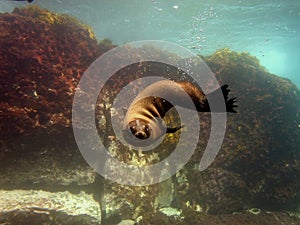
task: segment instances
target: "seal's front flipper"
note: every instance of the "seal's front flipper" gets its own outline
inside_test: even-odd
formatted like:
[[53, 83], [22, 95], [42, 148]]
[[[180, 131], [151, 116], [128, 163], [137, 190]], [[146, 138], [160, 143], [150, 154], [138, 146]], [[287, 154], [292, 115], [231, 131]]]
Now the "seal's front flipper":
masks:
[[184, 127], [184, 125], [180, 126], [172, 128], [167, 127], [166, 133], [174, 133], [178, 131], [180, 129]]

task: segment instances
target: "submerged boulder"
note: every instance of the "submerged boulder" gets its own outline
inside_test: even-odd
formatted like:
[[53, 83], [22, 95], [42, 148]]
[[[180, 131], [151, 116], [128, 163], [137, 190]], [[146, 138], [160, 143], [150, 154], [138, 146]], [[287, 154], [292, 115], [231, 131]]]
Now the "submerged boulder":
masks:
[[200, 212], [189, 211], [185, 211], [179, 216], [175, 215], [171, 216], [161, 212], [158, 212], [150, 218], [144, 218], [137, 224], [142, 225], [154, 224], [167, 225], [204, 225], [255, 225], [259, 224], [274, 225], [280, 225], [284, 224], [295, 225], [300, 223], [300, 219], [283, 212], [274, 212], [264, 211], [257, 209], [250, 209], [250, 210], [237, 213], [233, 214], [213, 215], [207, 214]]
[[[186, 200], [202, 205], [205, 211], [217, 213], [226, 213], [235, 211], [239, 208], [258, 207], [269, 209], [286, 209], [293, 208], [293, 203], [299, 201], [300, 187], [300, 154], [299, 150], [300, 138], [299, 122], [300, 118], [300, 93], [298, 88], [288, 80], [269, 73], [259, 64], [258, 60], [247, 53], [237, 53], [225, 48], [204, 59], [215, 74], [220, 84], [229, 84], [232, 96], [237, 96], [238, 114], [227, 114], [227, 131], [221, 148], [215, 160], [207, 170], [202, 172], [198, 172], [198, 165], [209, 136], [210, 118], [202, 116], [203, 123], [201, 137], [199, 146], [186, 169], [187, 179], [191, 188], [184, 191], [180, 189], [180, 183], [178, 187], [179, 193], [186, 193]], [[192, 197], [194, 192], [199, 198]], [[234, 203], [242, 202], [242, 204], [232, 204]]]
[[71, 16], [55, 13], [45, 10], [33, 5], [25, 8], [17, 8], [11, 13], [4, 13], [0, 14], [1, 25], [0, 29], [1, 35], [0, 69], [1, 97], [0, 108], [1, 112], [0, 135], [2, 139], [11, 139], [23, 135], [29, 135], [39, 133], [59, 133], [61, 128], [67, 128], [71, 126], [71, 109], [75, 88], [84, 72], [95, 59], [108, 49], [112, 47], [111, 42], [105, 40], [98, 44], [94, 34], [90, 28]]
[[0, 13], [0, 41], [1, 45], [0, 60], [0, 84], [1, 88], [0, 105], [0, 161], [0, 187], [25, 187], [35, 184], [35, 188], [42, 187], [67, 186], [72, 184], [81, 186], [93, 183], [95, 179], [95, 172], [86, 164], [77, 148], [71, 126], [71, 115], [72, 103], [76, 85], [81, 77], [92, 61], [112, 46], [110, 41], [105, 41], [98, 43], [91, 29], [71, 16], [54, 13], [35, 6], [22, 8], [17, 8], [11, 13]]
[[[0, 84], [1, 88], [0, 109], [0, 189], [9, 190], [0, 192], [0, 223], [11, 224], [100, 224], [101, 220], [100, 204], [89, 195], [83, 194], [79, 197], [66, 191], [67, 190], [75, 192], [99, 189], [99, 181], [94, 170], [85, 162], [76, 145], [71, 126], [71, 110], [73, 97], [77, 83], [91, 62], [109, 48], [109, 41], [105, 41], [103, 45], [98, 43], [90, 28], [72, 17], [51, 12], [35, 6], [23, 8], [17, 8], [11, 13], [0, 13], [0, 41], [1, 45], [0, 58]], [[98, 201], [99, 193], [95, 191], [94, 196]]]
[[55, 224], [78, 225], [97, 225], [101, 224], [101, 212], [99, 203], [94, 200], [92, 196], [82, 192], [76, 195], [68, 192], [60, 192], [52, 193], [43, 191], [27, 190], [16, 190], [8, 191], [0, 190], [0, 222], [3, 224], [9, 224], [13, 225], [22, 224], [30, 224], [34, 225], [43, 224]]

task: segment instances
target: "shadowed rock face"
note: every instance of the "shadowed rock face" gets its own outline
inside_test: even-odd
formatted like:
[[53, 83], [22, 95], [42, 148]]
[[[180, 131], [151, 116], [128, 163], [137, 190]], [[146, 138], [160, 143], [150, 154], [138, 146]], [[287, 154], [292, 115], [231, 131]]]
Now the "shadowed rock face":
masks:
[[[298, 126], [300, 105], [300, 96], [298, 88], [288, 80], [268, 73], [261, 67], [256, 59], [245, 53], [238, 53], [223, 49], [204, 59], [215, 73], [220, 83], [230, 84], [233, 95], [237, 96], [238, 102], [238, 114], [233, 115], [227, 114], [227, 132], [221, 149], [215, 160], [208, 170], [200, 173], [193, 168], [201, 158], [209, 133], [210, 122], [208, 117], [202, 116], [202, 133], [199, 147], [186, 169], [187, 178], [192, 188], [185, 190], [181, 190], [181, 184], [178, 185], [180, 193], [185, 193], [187, 200], [201, 205], [205, 211], [213, 213], [226, 213], [235, 211], [240, 207], [259, 207], [271, 209], [293, 208], [295, 202], [299, 201], [299, 190], [300, 162], [299, 146], [300, 138]], [[195, 189], [198, 197], [194, 198]], [[243, 206], [236, 203], [243, 201]]]
[[185, 212], [185, 216], [180, 218], [175, 216], [171, 217], [159, 212], [152, 216], [152, 218], [148, 220], [142, 220], [139, 224], [143, 225], [150, 224], [158, 224], [167, 225], [171, 224], [182, 225], [182, 224], [186, 225], [190, 224], [201, 225], [220, 225], [218, 224], [227, 225], [245, 225], [268, 224], [279, 225], [284, 224], [288, 224], [295, 225], [299, 223], [299, 218], [292, 217], [286, 213], [278, 212], [267, 212], [261, 211], [256, 214], [251, 213], [247, 211], [248, 212], [241, 212], [234, 215], [230, 214], [216, 215], [210, 215], [202, 213], [196, 212]]
[[[292, 210], [299, 203], [300, 177], [299, 129], [300, 113], [300, 91], [289, 81], [266, 72], [259, 64], [257, 60], [245, 53], [238, 53], [223, 49], [204, 59], [215, 74], [220, 83], [229, 85], [233, 96], [238, 97], [238, 114], [228, 114], [227, 132], [221, 150], [212, 165], [202, 173], [197, 170], [199, 161], [205, 148], [210, 130], [210, 119], [208, 114], [201, 114], [201, 137], [199, 145], [189, 163], [171, 179], [162, 184], [145, 187], [124, 186], [105, 181], [95, 173], [83, 159], [74, 140], [71, 125], [71, 108], [76, 85], [86, 69], [102, 53], [113, 47], [107, 39], [98, 44], [90, 29], [73, 18], [56, 14], [34, 7], [16, 10], [10, 14], [0, 14], [1, 27], [0, 76], [1, 91], [0, 100], [0, 189], [7, 189], [0, 194], [0, 223], [25, 224], [24, 215], [37, 223], [52, 221], [53, 217], [68, 224], [99, 224], [101, 220], [98, 215], [101, 205], [105, 220], [111, 224], [116, 224], [123, 220], [138, 221], [142, 224], [278, 224], [300, 224], [299, 219], [280, 212], [269, 213], [262, 211], [257, 216], [243, 210], [256, 207], [271, 210]], [[174, 135], [166, 138], [164, 148], [140, 155], [123, 146], [114, 138], [110, 124], [110, 106], [119, 90], [130, 81], [143, 76], [165, 74], [168, 78], [176, 79], [181, 77], [180, 71], [175, 68], [166, 69], [166, 65], [145, 62], [117, 72], [104, 89], [97, 106], [96, 115], [100, 136], [104, 138], [105, 145], [109, 146], [109, 151], [119, 160], [129, 163], [141, 163], [145, 166], [166, 158], [176, 144], [178, 136]], [[62, 199], [74, 199], [72, 208], [83, 199], [77, 196], [80, 191], [93, 210], [78, 211], [74, 214], [72, 210], [62, 209], [66, 205], [63, 201], [56, 205]], [[151, 54], [164, 54], [169, 57], [168, 53], [152, 48], [145, 48]], [[175, 208], [176, 215], [164, 214], [160, 207], [168, 209]], [[242, 213], [223, 215], [211, 215], [207, 213], [218, 214], [231, 213], [238, 211]], [[113, 168], [117, 176], [121, 173]], [[16, 199], [14, 204], [8, 199]], [[27, 189], [21, 193], [18, 189]], [[38, 208], [33, 202], [39, 202]], [[44, 197], [49, 200], [41, 201]], [[83, 122], [82, 129], [86, 129]]]
[[251, 197], [249, 199], [252, 205], [280, 208], [294, 200], [299, 193], [300, 182], [297, 178], [300, 174], [300, 154], [299, 150], [300, 138], [299, 122], [300, 116], [300, 93], [298, 88], [290, 81], [265, 72], [263, 68], [259, 65], [256, 59], [244, 53], [235, 53], [227, 49], [224, 49], [207, 58], [208, 65], [216, 72], [221, 82], [226, 82], [230, 83], [239, 100], [239, 115], [235, 117], [228, 114], [227, 134], [221, 151], [214, 165], [239, 174], [249, 188]]

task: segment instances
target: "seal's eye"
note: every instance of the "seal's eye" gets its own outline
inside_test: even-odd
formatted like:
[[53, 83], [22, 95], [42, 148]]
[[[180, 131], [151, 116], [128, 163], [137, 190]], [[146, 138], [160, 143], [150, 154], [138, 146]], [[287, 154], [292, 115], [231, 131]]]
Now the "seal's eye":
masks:
[[137, 131], [136, 126], [131, 126], [130, 129], [132, 133], [135, 133]]
[[150, 136], [151, 132], [151, 128], [147, 125], [145, 125], [144, 130], [148, 137]]

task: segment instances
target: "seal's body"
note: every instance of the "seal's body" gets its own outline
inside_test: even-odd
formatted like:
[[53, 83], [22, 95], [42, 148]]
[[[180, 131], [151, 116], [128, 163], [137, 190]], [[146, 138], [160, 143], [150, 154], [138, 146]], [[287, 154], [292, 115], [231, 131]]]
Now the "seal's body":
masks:
[[[165, 99], [176, 99], [175, 104], [182, 107], [195, 109], [199, 112], [210, 112], [210, 108], [208, 102], [208, 98], [210, 99], [218, 96], [216, 90], [210, 93], [206, 96], [202, 91], [190, 82], [177, 82], [169, 80], [163, 80], [154, 83], [148, 86], [142, 91], [136, 97], [129, 107], [125, 116], [123, 126], [123, 130], [124, 138], [128, 140], [128, 134], [133, 135], [138, 139], [142, 140], [150, 138], [155, 141], [165, 133], [174, 133], [179, 130], [182, 126], [171, 128], [166, 127], [163, 121], [165, 115], [174, 105]], [[229, 99], [228, 101], [228, 85], [223, 85], [221, 89], [225, 100], [226, 112], [236, 112], [234, 109], [235, 98]], [[187, 95], [192, 100], [193, 104], [192, 107], [186, 99]]]

